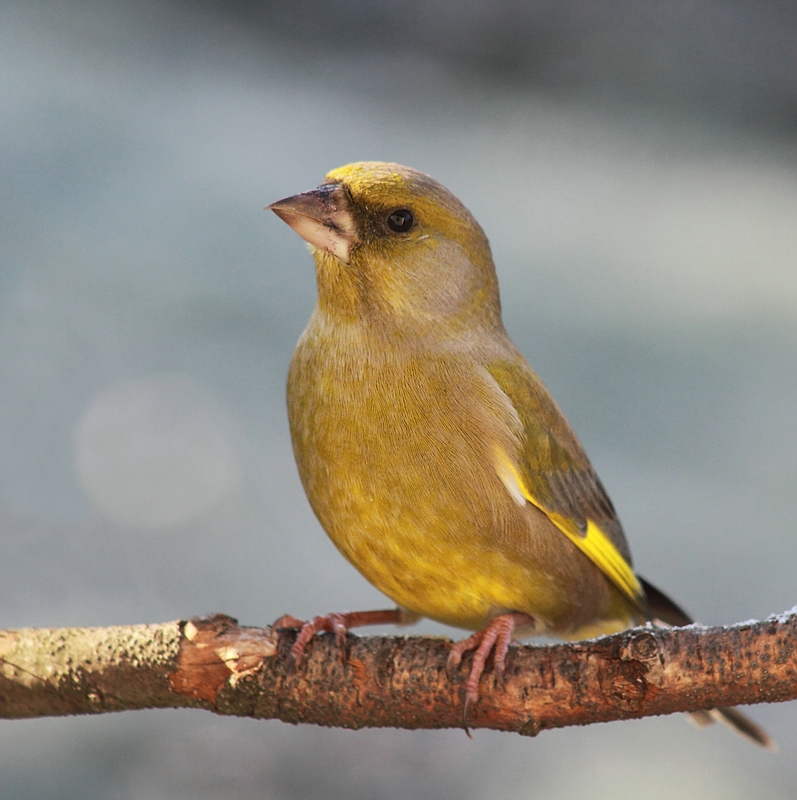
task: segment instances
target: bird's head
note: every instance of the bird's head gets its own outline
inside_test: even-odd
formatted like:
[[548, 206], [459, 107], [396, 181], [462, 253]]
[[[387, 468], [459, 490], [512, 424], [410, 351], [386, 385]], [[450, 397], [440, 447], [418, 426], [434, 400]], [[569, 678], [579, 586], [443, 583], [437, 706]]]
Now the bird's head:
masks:
[[418, 333], [445, 330], [455, 334], [461, 329], [500, 325], [500, 309], [497, 281], [487, 238], [474, 218], [453, 194], [427, 175], [401, 165], [377, 162], [359, 162], [333, 170], [318, 188], [275, 202], [268, 207], [310, 243], [316, 262], [320, 309], [344, 319], [367, 321], [393, 331], [413, 329]]

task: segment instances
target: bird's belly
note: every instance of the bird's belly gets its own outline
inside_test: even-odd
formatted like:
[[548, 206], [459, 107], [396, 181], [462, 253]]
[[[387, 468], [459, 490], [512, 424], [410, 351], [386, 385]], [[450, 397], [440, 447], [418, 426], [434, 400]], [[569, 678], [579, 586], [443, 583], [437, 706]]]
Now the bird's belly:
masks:
[[541, 631], [567, 632], [604, 615], [611, 598], [608, 584], [600, 572], [535, 507], [519, 507], [498, 478], [477, 412], [463, 413], [451, 377], [442, 392], [435, 376], [413, 375], [410, 389], [402, 381], [402, 376], [348, 368], [344, 376], [319, 370], [319, 362], [299, 349], [292, 365], [289, 386], [289, 416], [297, 464], [308, 497], [321, 524], [340, 551], [373, 584], [403, 608], [453, 626], [477, 630], [502, 611], [523, 611], [536, 619]]
[[371, 582], [400, 606], [443, 623], [469, 629], [480, 628], [499, 612], [516, 609], [540, 612], [546, 602], [534, 603], [536, 594], [545, 594], [546, 577], [539, 572], [510, 559], [499, 548], [482, 546], [480, 532], [463, 530], [454, 542], [441, 527], [446, 516], [434, 517], [427, 526], [419, 527], [414, 521], [397, 518], [392, 524], [386, 525], [366, 509], [354, 507], [354, 516], [346, 526], [329, 525], [329, 534], [342, 553]]

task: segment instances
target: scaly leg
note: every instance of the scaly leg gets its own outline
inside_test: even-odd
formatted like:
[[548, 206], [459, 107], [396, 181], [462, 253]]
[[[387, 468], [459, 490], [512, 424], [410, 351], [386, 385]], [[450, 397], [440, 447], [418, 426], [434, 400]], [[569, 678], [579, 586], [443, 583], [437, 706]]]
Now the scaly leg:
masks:
[[301, 664], [307, 644], [319, 631], [333, 634], [341, 653], [341, 659], [345, 664], [346, 658], [345, 641], [348, 630], [357, 627], [385, 624], [407, 624], [415, 619], [412, 614], [397, 608], [388, 610], [336, 613], [316, 617], [306, 622], [286, 614], [273, 623], [272, 629], [298, 629], [299, 633], [290, 651], [288, 669], [291, 674]]
[[450, 674], [460, 665], [463, 655], [470, 650], [474, 651], [470, 673], [465, 683], [465, 698], [463, 710], [463, 723], [466, 733], [470, 736], [467, 721], [468, 708], [479, 699], [479, 682], [490, 653], [494, 651], [494, 669], [497, 681], [503, 685], [506, 654], [516, 627], [524, 627], [535, 622], [529, 615], [518, 612], [499, 614], [483, 629], [475, 633], [468, 638], [453, 645], [447, 662], [447, 669]]

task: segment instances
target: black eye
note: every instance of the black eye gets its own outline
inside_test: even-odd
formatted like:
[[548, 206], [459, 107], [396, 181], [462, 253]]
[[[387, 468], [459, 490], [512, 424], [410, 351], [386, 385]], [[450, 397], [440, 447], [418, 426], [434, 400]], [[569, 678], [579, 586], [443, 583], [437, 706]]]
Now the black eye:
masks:
[[390, 213], [387, 219], [387, 224], [390, 229], [397, 233], [402, 233], [407, 232], [414, 226], [414, 218], [411, 212], [407, 209], [397, 209]]

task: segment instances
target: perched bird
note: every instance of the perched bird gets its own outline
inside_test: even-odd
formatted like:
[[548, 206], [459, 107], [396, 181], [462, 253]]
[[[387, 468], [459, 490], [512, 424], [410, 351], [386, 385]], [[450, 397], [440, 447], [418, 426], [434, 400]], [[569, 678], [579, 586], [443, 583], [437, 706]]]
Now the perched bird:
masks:
[[[286, 615], [275, 625], [302, 628], [291, 653], [296, 664], [314, 633], [328, 630], [342, 640], [348, 627], [425, 618], [477, 632], [453, 646], [448, 668], [456, 670], [465, 652], [475, 651], [465, 687], [465, 711], [478, 697], [480, 675], [491, 652], [500, 678], [508, 646], [514, 636], [538, 634], [578, 638], [617, 631], [650, 619], [677, 626], [692, 620], [667, 597], [635, 574], [621, 525], [605, 490], [565, 417], [503, 329], [498, 285], [488, 241], [479, 224], [456, 197], [427, 175], [396, 164], [363, 161], [333, 170], [319, 187], [268, 206], [312, 246], [319, 300], [294, 354], [289, 371], [287, 397], [293, 447], [303, 486], [318, 520], [341, 552], [366, 578], [399, 606], [394, 610], [327, 615], [306, 623]], [[768, 735], [734, 708], [711, 711], [763, 746], [772, 745]]]

